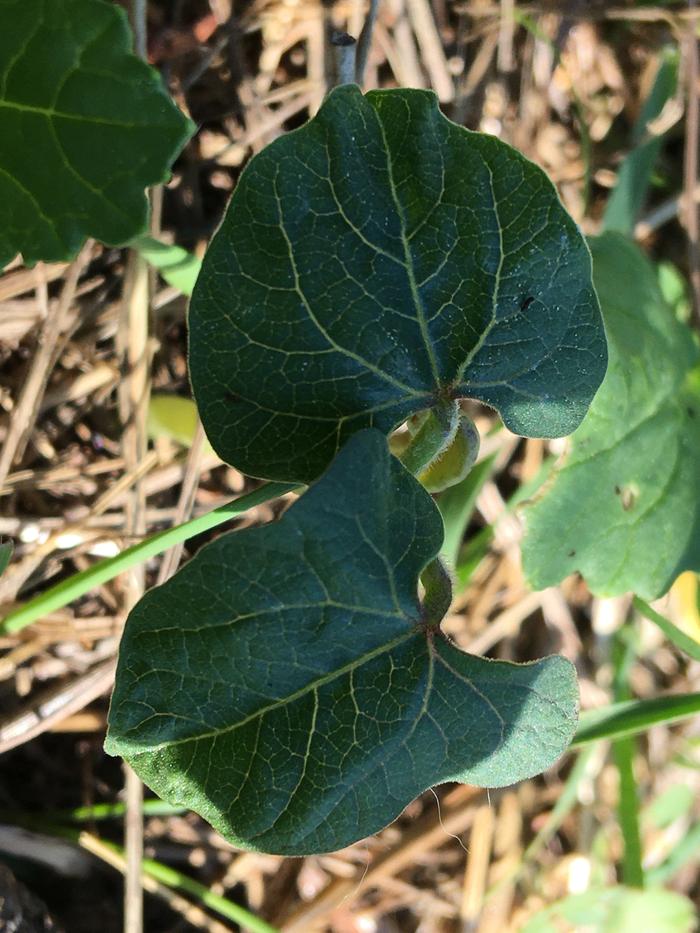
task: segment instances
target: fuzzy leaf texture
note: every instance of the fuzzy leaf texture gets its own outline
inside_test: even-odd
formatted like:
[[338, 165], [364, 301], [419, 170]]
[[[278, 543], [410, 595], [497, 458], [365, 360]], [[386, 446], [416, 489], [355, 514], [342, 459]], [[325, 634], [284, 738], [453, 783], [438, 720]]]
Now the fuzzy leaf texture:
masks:
[[131, 52], [132, 41], [125, 12], [114, 4], [95, 0], [0, 0], [0, 268], [21, 252], [25, 263], [72, 259], [88, 235], [109, 244], [122, 244], [144, 230], [148, 214], [145, 187], [167, 180], [169, 167], [191, 132], [191, 125], [167, 94], [159, 75]]
[[321, 474], [349, 435], [369, 425], [387, 433], [412, 414], [447, 398], [472, 397], [496, 407], [511, 430], [525, 435], [556, 436], [571, 433], [581, 421], [606, 369], [606, 344], [586, 244], [544, 173], [512, 148], [493, 137], [467, 131], [444, 118], [432, 92], [413, 90], [374, 91], [365, 95], [348, 84], [332, 91], [314, 119], [256, 154], [240, 178], [222, 224], [206, 254], [190, 308], [190, 370], [196, 402], [211, 445], [224, 460], [253, 476], [307, 482]]
[[558, 656], [523, 665], [474, 657], [459, 650], [422, 617], [418, 596], [418, 575], [441, 547], [442, 521], [430, 496], [389, 452], [384, 436], [371, 428], [352, 437], [325, 474], [276, 524], [227, 534], [205, 547], [167, 583], [149, 592], [129, 615], [121, 645], [106, 750], [123, 756], [152, 790], [168, 801], [195, 809], [235, 845], [289, 856], [338, 849], [383, 828], [420, 792], [436, 783], [453, 780], [488, 786], [507, 785], [545, 770], [569, 745], [577, 719], [577, 688], [572, 664]]
[[661, 295], [655, 268], [636, 245], [618, 234], [610, 233], [592, 240], [594, 279], [603, 310], [610, 351], [609, 371], [582, 425], [573, 436], [568, 456], [538, 499], [525, 512], [527, 532], [523, 544], [524, 571], [531, 584], [537, 589], [553, 585], [575, 570], [581, 572], [593, 592], [604, 597], [632, 591], [649, 600], [661, 596], [684, 569], [700, 570], [700, 375], [697, 344], [688, 326], [678, 320]]

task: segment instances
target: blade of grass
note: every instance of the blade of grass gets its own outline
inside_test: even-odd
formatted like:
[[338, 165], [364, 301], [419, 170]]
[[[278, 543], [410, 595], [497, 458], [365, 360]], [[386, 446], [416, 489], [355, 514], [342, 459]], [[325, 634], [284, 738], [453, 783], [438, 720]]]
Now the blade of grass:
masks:
[[492, 885], [486, 893], [484, 900], [485, 904], [495, 897], [506, 886], [518, 880], [529, 863], [550, 842], [578, 801], [578, 791], [581, 780], [585, 777], [592, 759], [596, 752], [596, 746], [590, 745], [579, 753], [558, 797], [555, 805], [544, 824], [523, 852], [517, 865], [502, 878]]
[[646, 602], [635, 595], [633, 602], [633, 606], [639, 613], [656, 625], [673, 644], [696, 661], [700, 661], [700, 644], [689, 636], [670, 621], [658, 613]]
[[[636, 778], [634, 772], [634, 764], [637, 748], [636, 738], [632, 736], [625, 736], [613, 742], [612, 755], [619, 777], [618, 800], [618, 818], [623, 840], [622, 869], [623, 882], [631, 887], [644, 888], [644, 871], [642, 865], [642, 848], [639, 821], [639, 804]], [[614, 693], [616, 701], [623, 702], [630, 699], [629, 675], [636, 656], [636, 630], [629, 626], [624, 626], [618, 631], [613, 648], [614, 680]]]
[[176, 527], [163, 530], [132, 546], [114, 557], [103, 560], [91, 567], [62, 581], [31, 599], [25, 604], [10, 612], [0, 623], [0, 633], [6, 634], [15, 633], [45, 615], [66, 605], [133, 566], [167, 550], [177, 544], [213, 528], [255, 507], [302, 487], [281, 483], [267, 483], [256, 490], [216, 509]]
[[577, 747], [604, 739], [614, 740], [622, 737], [641, 733], [658, 724], [670, 725], [691, 717], [700, 713], [700, 693], [691, 693], [665, 696], [644, 700], [633, 700], [612, 704], [604, 708], [589, 711], [581, 716], [579, 726], [571, 747]]
[[[143, 876], [152, 878], [169, 889], [181, 891], [191, 896], [205, 906], [253, 933], [280, 933], [277, 929], [251, 913], [243, 907], [209, 890], [206, 886], [162, 863], [149, 859], [144, 859], [142, 863]], [[61, 835], [73, 838], [79, 845], [119, 870], [123, 872], [125, 865], [124, 850], [118, 845], [96, 837], [84, 831], [62, 831]]]
[[646, 875], [649, 886], [664, 885], [670, 882], [673, 878], [688, 862], [697, 861], [700, 851], [700, 823], [695, 823], [683, 837], [676, 842], [667, 858], [659, 865], [647, 871]]
[[445, 532], [441, 554], [451, 567], [455, 567], [466, 528], [474, 511], [476, 500], [483, 485], [491, 475], [496, 457], [492, 455], [475, 465], [463, 480], [440, 494], [437, 501], [443, 520]]
[[[208, 908], [252, 933], [279, 933], [278, 929], [255, 915], [241, 905], [211, 891], [204, 885], [163, 863], [145, 858], [142, 863], [143, 879], [151, 878], [168, 889], [184, 892]], [[45, 817], [14, 811], [7, 823], [32, 831], [68, 840], [88, 851], [123, 874], [126, 864], [124, 848], [80, 829], [50, 822]], [[145, 882], [145, 890], [152, 890]]]
[[655, 163], [666, 135], [649, 135], [648, 124], [658, 118], [667, 102], [676, 91], [678, 64], [678, 52], [670, 48], [663, 51], [661, 61], [651, 90], [645, 101], [632, 133], [633, 148], [621, 164], [614, 189], [608, 200], [603, 217], [603, 230], [614, 230], [631, 235], [645, 201]]
[[[110, 819], [123, 817], [126, 809], [125, 803], [121, 802], [114, 803], [102, 803], [65, 810], [48, 810], [43, 813], [43, 818], [51, 822], [77, 822], [75, 823], [102, 821]], [[171, 804], [156, 798], [152, 798], [143, 801], [142, 807], [144, 816], [165, 816], [181, 814], [189, 811], [186, 807]], [[13, 815], [11, 811], [0, 810], [0, 821], [12, 822]]]

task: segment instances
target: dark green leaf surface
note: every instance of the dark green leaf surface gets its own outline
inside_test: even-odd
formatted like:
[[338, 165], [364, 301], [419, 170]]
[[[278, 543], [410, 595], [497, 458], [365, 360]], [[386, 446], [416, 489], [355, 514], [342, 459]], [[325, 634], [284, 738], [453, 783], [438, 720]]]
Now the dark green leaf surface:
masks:
[[106, 748], [125, 757], [148, 785], [166, 800], [194, 808], [236, 845], [278, 853], [295, 854], [337, 849], [382, 828], [428, 785], [453, 780], [497, 787], [543, 771], [566, 749], [576, 724], [577, 690], [572, 665], [557, 656], [524, 666], [472, 657], [457, 649], [423, 620], [417, 594], [419, 574], [440, 548], [443, 524], [429, 495], [389, 452], [384, 436], [370, 429], [352, 437], [322, 479], [275, 525], [225, 535], [206, 547], [169, 582], [147, 594], [129, 616], [122, 642]]
[[524, 435], [553, 436], [568, 434], [579, 424], [605, 372], [606, 348], [597, 301], [590, 281], [590, 257], [585, 243], [543, 172], [500, 140], [453, 125], [440, 113], [433, 93], [414, 90], [376, 91], [363, 96], [356, 86], [335, 88], [313, 121], [273, 143], [253, 159], [241, 177], [222, 224], [205, 257], [190, 309], [190, 367], [196, 401], [211, 444], [221, 457], [250, 475], [308, 481], [318, 477], [350, 434], [369, 425], [388, 433], [409, 415], [447, 398], [472, 397], [497, 407], [509, 428]]
[[12, 542], [0, 542], [0, 576], [4, 573], [11, 559], [13, 552], [13, 546]]
[[592, 241], [594, 279], [602, 305], [610, 349], [609, 370], [585, 420], [572, 439], [570, 454], [550, 485], [525, 513], [527, 530], [523, 546], [524, 570], [534, 588], [550, 587], [574, 571], [581, 571], [593, 593], [606, 596], [632, 591], [649, 601], [665, 592], [682, 569], [700, 569], [700, 373], [696, 367], [698, 352], [690, 330], [676, 319], [661, 296], [655, 271], [638, 247], [621, 236], [610, 232]]
[[167, 94], [157, 73], [131, 53], [131, 39], [124, 10], [101, 0], [0, 0], [0, 268], [20, 252], [27, 263], [70, 259], [89, 235], [110, 244], [123, 243], [143, 230], [147, 217], [146, 187], [166, 179], [171, 162], [190, 134], [190, 125]]

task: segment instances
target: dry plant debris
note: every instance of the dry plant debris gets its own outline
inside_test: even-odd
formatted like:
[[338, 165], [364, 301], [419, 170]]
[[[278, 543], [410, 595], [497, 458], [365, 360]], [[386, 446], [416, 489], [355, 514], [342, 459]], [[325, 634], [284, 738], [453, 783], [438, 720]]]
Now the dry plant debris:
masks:
[[[215, 508], [252, 486], [205, 447], [199, 430], [189, 448], [165, 434], [147, 438], [148, 392], [189, 396], [185, 350], [185, 298], [128, 252], [89, 242], [73, 263], [7, 267], [0, 279], [0, 540], [12, 539], [15, 554], [0, 581], [2, 613], [71, 573], [119, 552], [145, 535]], [[497, 793], [446, 785], [425, 794], [381, 834], [335, 854], [295, 860], [235, 851], [193, 814], [144, 814], [144, 853], [196, 879], [213, 893], [239, 903], [287, 933], [365, 933], [521, 930], [539, 909], [598, 884], [614, 884], [621, 853], [617, 772], [599, 744], [570, 756], [543, 777]], [[461, 2], [386, 0], [380, 7], [366, 73], [366, 87], [432, 87], [452, 120], [512, 142], [550, 174], [566, 207], [587, 233], [595, 232], [666, 47], [681, 45], [692, 100], [696, 100], [695, 4]], [[175, 98], [199, 127], [163, 192], [159, 234], [201, 255], [247, 160], [277, 136], [299, 125], [318, 109], [336, 67], [327, 38], [333, 30], [358, 34], [365, 5], [343, 0], [330, 5], [308, 0], [253, 0], [242, 8], [227, 0], [148, 3], [148, 59], [165, 74]], [[48, 828], [56, 811], [123, 801], [121, 769], [100, 751], [116, 650], [127, 608], [141, 589], [166, 579], [202, 540], [148, 561], [139, 578], [118, 577], [18, 633], [1, 633], [0, 809]], [[559, 651], [577, 664], [583, 708], [602, 706], [613, 698], [616, 640], [630, 601], [593, 599], [580, 579], [534, 595], [526, 588], [520, 567], [521, 520], [508, 503], [517, 486], [535, 481], [544, 462], [563, 451], [560, 442], [524, 441], [503, 430], [489, 435], [494, 418], [486, 408], [472, 408], [484, 442], [479, 461], [491, 463], [468, 526], [470, 571], [444, 627], [458, 644], [473, 652], [519, 661]], [[654, 728], [636, 746], [635, 763], [641, 801], [644, 868], [696, 901], [700, 898], [699, 721]], [[697, 146], [697, 130], [687, 129], [683, 84], [649, 134], [667, 134], [648, 211], [637, 230], [654, 255], [688, 270], [697, 291], [696, 171], [682, 179], [683, 148]], [[119, 930], [120, 884], [90, 863], [94, 884], [48, 875], [43, 897], [68, 930]], [[699, 663], [682, 657], [649, 622], [639, 621], [631, 651], [630, 682], [637, 697], [698, 689]], [[146, 930], [236, 929], [216, 908], [145, 873]], [[700, 639], [696, 576], [683, 576], [660, 608], [693, 638]], [[119, 819], [102, 824], [94, 813], [85, 820], [83, 846], [126, 873], [128, 866], [99, 843], [123, 838]], [[234, 527], [267, 522], [284, 510], [290, 497], [249, 510]], [[696, 844], [672, 874], [668, 866], [690, 838]], [[693, 249], [689, 265], [679, 216], [685, 220]]]

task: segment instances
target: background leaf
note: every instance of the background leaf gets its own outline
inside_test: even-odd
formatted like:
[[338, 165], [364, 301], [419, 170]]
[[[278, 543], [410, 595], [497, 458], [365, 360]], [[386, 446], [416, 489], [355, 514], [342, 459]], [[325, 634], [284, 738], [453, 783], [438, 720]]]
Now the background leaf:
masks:
[[131, 53], [131, 38], [124, 10], [101, 0], [0, 0], [0, 268], [20, 252], [25, 262], [66, 260], [74, 256], [88, 235], [110, 244], [122, 244], [143, 230], [147, 217], [146, 187], [165, 180], [171, 163], [193, 128], [168, 95], [157, 73]]
[[689, 933], [696, 928], [694, 907], [689, 899], [675, 892], [658, 889], [640, 890], [622, 886], [603, 888], [592, 888], [584, 893], [568, 897], [544, 909], [523, 926], [521, 933], [576, 933], [585, 929], [591, 933], [639, 933], [643, 930], [658, 933]]
[[190, 296], [194, 288], [195, 282], [201, 268], [201, 261], [193, 254], [179, 246], [165, 243], [155, 238], [145, 235], [138, 238], [132, 245], [160, 274], [167, 283], [185, 295]]
[[12, 542], [8, 541], [4, 542], [0, 542], [0, 575], [2, 575], [5, 571], [10, 562], [14, 550]]
[[384, 436], [373, 430], [361, 432], [346, 445], [323, 478], [275, 525], [224, 536], [206, 547], [169, 582], [147, 594], [130, 615], [122, 641], [106, 749], [124, 756], [148, 785], [168, 801], [194, 808], [236, 845], [289, 854], [337, 849], [380, 829], [427, 786], [449, 780], [492, 786], [508, 784], [545, 769], [567, 747], [576, 723], [577, 691], [572, 665], [558, 656], [523, 665], [472, 657], [460, 651], [421, 618], [417, 576], [440, 549], [443, 523], [429, 495], [389, 452]]
[[540, 498], [525, 510], [527, 530], [523, 545], [524, 571], [533, 587], [539, 589], [555, 584], [573, 571], [581, 571], [593, 593], [609, 596], [632, 590], [648, 601], [664, 593], [683, 569], [700, 569], [700, 371], [696, 367], [698, 348], [688, 327], [676, 319], [661, 296], [654, 267], [635, 244], [611, 232], [593, 240], [594, 279], [603, 310], [610, 351], [609, 370], [584, 422], [572, 438], [570, 454]]
[[349, 434], [370, 425], [387, 433], [413, 413], [448, 397], [469, 396], [496, 406], [510, 429], [531, 436], [567, 435], [579, 424], [605, 371], [606, 349], [586, 245], [543, 171], [494, 137], [467, 131], [443, 118], [433, 94], [415, 90], [376, 91], [363, 96], [355, 85], [332, 91], [313, 121], [275, 141], [251, 161], [238, 184], [222, 224], [205, 257], [190, 309], [190, 367], [195, 397], [210, 443], [222, 458], [250, 475], [308, 481], [320, 475]]

